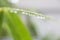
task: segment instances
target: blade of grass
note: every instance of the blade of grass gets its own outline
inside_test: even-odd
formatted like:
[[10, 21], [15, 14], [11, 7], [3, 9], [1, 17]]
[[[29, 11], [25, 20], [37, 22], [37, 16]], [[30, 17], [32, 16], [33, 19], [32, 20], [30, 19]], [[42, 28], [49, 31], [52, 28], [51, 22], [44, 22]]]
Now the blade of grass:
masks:
[[12, 35], [14, 39], [15, 40], [32, 40], [32, 39], [28, 31], [25, 26], [22, 22], [20, 18], [19, 18], [17, 14], [6, 11], [5, 14], [6, 12], [6, 17], [7, 23], [11, 31]]

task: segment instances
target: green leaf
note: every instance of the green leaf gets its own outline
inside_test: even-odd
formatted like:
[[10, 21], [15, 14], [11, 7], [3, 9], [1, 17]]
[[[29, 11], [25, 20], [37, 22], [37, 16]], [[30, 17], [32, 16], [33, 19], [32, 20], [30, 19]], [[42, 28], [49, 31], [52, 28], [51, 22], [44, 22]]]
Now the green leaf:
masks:
[[30, 35], [30, 34], [25, 26], [22, 22], [19, 16], [15, 13], [13, 13], [6, 11], [5, 14], [6, 21], [9, 29], [10, 29], [12, 36], [14, 40], [32, 40], [31, 36]]

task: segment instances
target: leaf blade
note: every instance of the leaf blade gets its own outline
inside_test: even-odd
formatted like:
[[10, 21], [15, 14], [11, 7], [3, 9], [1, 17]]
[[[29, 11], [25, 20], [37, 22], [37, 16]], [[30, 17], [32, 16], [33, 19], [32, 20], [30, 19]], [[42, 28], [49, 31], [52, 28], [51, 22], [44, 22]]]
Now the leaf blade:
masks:
[[14, 13], [7, 12], [6, 14], [8, 21], [7, 22], [11, 31], [14, 38], [14, 40], [32, 40], [31, 36], [30, 35], [25, 26], [22, 22], [21, 19], [19, 19], [18, 15]]

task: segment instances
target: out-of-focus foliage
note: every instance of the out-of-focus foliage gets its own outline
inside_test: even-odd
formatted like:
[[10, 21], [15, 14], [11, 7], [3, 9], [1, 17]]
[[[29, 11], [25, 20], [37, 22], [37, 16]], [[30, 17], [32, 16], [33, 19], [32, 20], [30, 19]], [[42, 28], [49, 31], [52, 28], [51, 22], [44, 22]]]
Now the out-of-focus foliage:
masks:
[[[12, 5], [11, 3], [8, 2], [8, 0], [0, 0], [0, 7], [11, 7]], [[0, 31], [2, 31], [2, 34], [1, 34], [2, 36], [6, 36], [7, 35], [7, 30], [5, 28], [0, 28], [1, 29]], [[2, 15], [0, 15], [1, 16], [0, 19], [1, 22], [0, 22], [1, 24], [0, 24], [0, 27], [1, 27], [2, 23], [1, 23], [3, 20], [2, 20], [3, 18], [1, 19], [1, 17], [3, 17]], [[1, 14], [1, 12], [0, 13]], [[3, 14], [3, 15], [5, 15]], [[1, 10], [0, 11], [1, 11]]]
[[25, 17], [27, 18], [27, 25], [30, 31], [31, 35], [37, 37], [37, 33], [35, 28], [36, 26], [35, 25], [31, 20], [29, 16]]
[[49, 35], [45, 35], [42, 39], [43, 40], [51, 40]]
[[2, 37], [2, 30], [3, 18], [3, 12], [0, 12], [0, 37]]
[[0, 0], [0, 7], [11, 7], [12, 4], [7, 1], [9, 0]]

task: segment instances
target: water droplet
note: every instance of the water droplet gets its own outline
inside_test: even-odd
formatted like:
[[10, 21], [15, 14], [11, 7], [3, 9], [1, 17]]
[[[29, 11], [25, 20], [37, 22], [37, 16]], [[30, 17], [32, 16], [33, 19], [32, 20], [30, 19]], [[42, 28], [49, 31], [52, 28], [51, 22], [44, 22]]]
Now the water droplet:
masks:
[[11, 9], [10, 12], [13, 12]]
[[11, 13], [19, 13], [15, 10], [10, 10]]
[[14, 13], [17, 13], [17, 11], [14, 11]]
[[21, 9], [17, 9], [15, 10], [19, 10]]
[[22, 14], [27, 14], [24, 12], [22, 12]]
[[24, 14], [28, 15], [30, 14], [26, 13]]
[[45, 19], [45, 17], [37, 16], [38, 17], [36, 18]]

